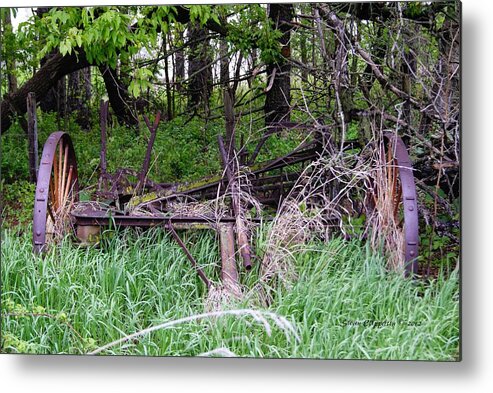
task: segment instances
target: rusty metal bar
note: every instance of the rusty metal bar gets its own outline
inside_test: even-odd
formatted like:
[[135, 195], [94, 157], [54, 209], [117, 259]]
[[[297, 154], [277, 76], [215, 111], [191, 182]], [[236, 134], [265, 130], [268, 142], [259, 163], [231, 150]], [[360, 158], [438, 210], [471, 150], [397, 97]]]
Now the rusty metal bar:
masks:
[[322, 130], [326, 130], [331, 128], [330, 126], [309, 124], [305, 124], [292, 122], [277, 122], [275, 123], [270, 123], [266, 125], [267, 129], [264, 133], [254, 149], [254, 150], [248, 161], [248, 165], [253, 165], [261, 149], [265, 143], [271, 136], [276, 134], [284, 130], [289, 129], [311, 130], [320, 132]]
[[182, 249], [191, 263], [194, 268], [199, 276], [206, 285], [209, 290], [211, 284], [207, 277], [195, 260], [182, 240], [178, 235], [174, 229], [172, 224], [169, 221], [166, 225], [166, 228], [169, 230], [173, 237]]
[[255, 177], [251, 179], [250, 178], [250, 182], [254, 187], [257, 185], [272, 185], [282, 181], [283, 182], [289, 182], [296, 181], [299, 177], [299, 173], [282, 173], [282, 174], [270, 176]]
[[106, 130], [107, 132], [108, 110], [109, 102], [101, 100], [100, 109], [100, 118], [101, 140], [100, 163], [101, 176], [102, 175], [106, 174], [107, 170], [107, 159], [106, 155], [107, 151], [107, 137]]
[[239, 296], [238, 274], [235, 257], [234, 236], [234, 229], [232, 224], [221, 224], [218, 229], [220, 241], [220, 248], [222, 265], [221, 276], [223, 287], [229, 292], [235, 296]]
[[[164, 199], [169, 199], [177, 196], [202, 194], [206, 190], [210, 190], [218, 187], [224, 180], [221, 178], [217, 177], [215, 178], [211, 178], [209, 182], [200, 181], [196, 184], [178, 183], [163, 183], [165, 187], [157, 192], [153, 199], [157, 200]], [[303, 150], [295, 149], [294, 151], [280, 158], [264, 163], [260, 166], [251, 169], [250, 175], [257, 175], [277, 169], [310, 160], [317, 157], [317, 149], [307, 149]], [[140, 201], [134, 201], [135, 198], [139, 199], [140, 195], [131, 199], [130, 204], [139, 205]], [[160, 186], [156, 182], [154, 186]], [[197, 196], [200, 200], [201, 195]], [[214, 191], [214, 195], [216, 195], [216, 191]]]
[[160, 121], [161, 113], [162, 112], [158, 111], [153, 125], [152, 126], [147, 116], [144, 115], [144, 119], [147, 126], [150, 132], [150, 138], [148, 143], [145, 157], [139, 176], [139, 183], [136, 188], [137, 191], [144, 186], [144, 182], [148, 172], [150, 164], [152, 149], [156, 138], [157, 130]]
[[275, 133], [270, 130], [267, 130], [261, 138], [259, 142], [257, 144], [252, 154], [249, 159], [248, 164], [249, 165], [253, 165], [261, 149], [269, 137]]
[[302, 144], [298, 147], [289, 153], [284, 156], [278, 158], [271, 161], [262, 168], [264, 171], [287, 166], [299, 162], [312, 159], [317, 157], [318, 148], [314, 147], [317, 143], [316, 141], [310, 141]]
[[[75, 210], [70, 213], [78, 225], [97, 225], [104, 226], [112, 224], [125, 227], [129, 226], [140, 227], [152, 227], [162, 225], [168, 222], [172, 222], [174, 226], [183, 223], [210, 225], [211, 227], [215, 227], [216, 223], [235, 223], [236, 217], [218, 217], [196, 216], [178, 216], [164, 215], [158, 216], [154, 215], [120, 215], [105, 209], [99, 209], [89, 206], [82, 210]], [[256, 222], [260, 222], [261, 218], [253, 218], [249, 221]], [[273, 219], [271, 218], [263, 218], [264, 221]]]

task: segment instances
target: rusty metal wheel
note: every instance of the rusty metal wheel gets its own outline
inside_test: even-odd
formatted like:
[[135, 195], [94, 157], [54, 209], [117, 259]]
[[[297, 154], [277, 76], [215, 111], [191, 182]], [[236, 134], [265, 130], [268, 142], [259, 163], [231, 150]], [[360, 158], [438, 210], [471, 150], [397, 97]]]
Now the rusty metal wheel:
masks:
[[397, 228], [401, 233], [403, 243], [402, 247], [404, 266], [404, 271], [406, 276], [412, 276], [418, 273], [418, 258], [419, 230], [416, 188], [413, 173], [412, 164], [405, 145], [401, 138], [394, 134], [385, 132], [384, 137], [385, 141], [384, 145], [385, 149], [385, 174], [387, 187], [386, 190], [388, 200], [390, 201], [391, 209], [390, 213]]
[[72, 223], [70, 212], [79, 198], [78, 193], [79, 189], [76, 157], [71, 140], [68, 134], [60, 131], [52, 133], [45, 143], [38, 172], [38, 177], [35, 197], [33, 221], [33, 240], [34, 252], [38, 254], [46, 250], [48, 245], [57, 241], [72, 229]]

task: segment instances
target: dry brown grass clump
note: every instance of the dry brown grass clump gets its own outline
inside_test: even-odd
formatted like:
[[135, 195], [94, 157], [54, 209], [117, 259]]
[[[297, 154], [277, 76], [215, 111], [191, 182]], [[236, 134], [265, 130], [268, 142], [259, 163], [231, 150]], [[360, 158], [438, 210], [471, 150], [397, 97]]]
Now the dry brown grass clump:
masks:
[[223, 285], [212, 285], [209, 289], [204, 304], [204, 308], [206, 312], [211, 312], [225, 310], [230, 309], [238, 304], [242, 297], [242, 287], [238, 282], [233, 288], [230, 284], [227, 288]]
[[344, 233], [347, 228], [343, 218], [356, 212], [357, 201], [352, 199], [356, 195], [361, 194], [361, 187], [367, 182], [369, 170], [368, 164], [365, 160], [341, 154], [337, 154], [331, 157], [324, 156], [313, 162], [304, 170], [290, 194], [283, 202], [275, 219], [268, 238], [267, 249], [262, 264], [261, 280], [267, 281], [275, 276], [286, 284], [296, 278], [293, 266], [294, 254], [302, 251], [306, 248], [306, 244], [315, 237], [326, 239], [330, 237], [333, 230], [338, 228]]
[[374, 250], [384, 250], [387, 258], [389, 268], [393, 270], [401, 271], [405, 266], [404, 253], [405, 242], [404, 233], [404, 224], [399, 214], [401, 203], [401, 195], [395, 190], [400, 188], [400, 183], [397, 172], [397, 163], [390, 158], [389, 154], [385, 149], [382, 142], [375, 151], [372, 157], [373, 167], [371, 174], [373, 188], [372, 192], [373, 208], [367, 220], [367, 226], [371, 228], [369, 241]]
[[403, 224], [398, 214], [400, 196], [395, 190], [398, 186], [398, 175], [393, 162], [387, 159], [387, 152], [383, 147], [383, 138], [376, 136], [372, 142], [354, 154], [338, 153], [324, 155], [310, 164], [304, 171], [290, 194], [282, 203], [269, 234], [261, 271], [261, 282], [268, 282], [275, 277], [286, 285], [296, 279], [294, 264], [294, 255], [305, 250], [308, 243], [315, 237], [328, 240], [335, 230], [346, 238], [357, 237], [369, 240], [372, 249], [379, 252], [383, 249], [388, 259], [389, 269], [401, 269], [404, 265], [404, 243]]

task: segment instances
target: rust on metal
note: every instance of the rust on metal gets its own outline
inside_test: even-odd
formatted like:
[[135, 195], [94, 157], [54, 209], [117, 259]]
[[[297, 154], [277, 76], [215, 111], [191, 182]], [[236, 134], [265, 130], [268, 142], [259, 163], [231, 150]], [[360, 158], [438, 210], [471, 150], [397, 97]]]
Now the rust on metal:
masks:
[[98, 225], [78, 225], [76, 229], [76, 236], [78, 240], [80, 245], [85, 246], [89, 246], [97, 244], [99, 242], [101, 234], [101, 227]]
[[[107, 209], [99, 209], [89, 206], [82, 209], [78, 209], [71, 211], [71, 215], [78, 225], [98, 225], [103, 226], [112, 225], [126, 227], [132, 226], [139, 227], [150, 227], [162, 225], [170, 222], [175, 226], [191, 224], [190, 225], [196, 224], [205, 226], [206, 225], [213, 229], [216, 228], [216, 223], [235, 223], [237, 218], [228, 216], [217, 217], [213, 216], [209, 217], [204, 215], [200, 216], [189, 216], [171, 215], [163, 213], [159, 215], [148, 215], [140, 214], [126, 215], [119, 213], [113, 212]], [[258, 223], [262, 220], [259, 218], [251, 218], [250, 221]], [[263, 221], [269, 221], [273, 218], [267, 217]]]
[[[69, 134], [59, 131], [49, 136], [44, 146], [41, 160], [42, 164], [39, 169], [35, 197], [33, 217], [33, 240], [34, 252], [38, 254], [42, 252], [46, 243], [46, 232], [47, 216], [49, 215], [53, 222], [56, 217], [56, 213], [59, 208], [58, 203], [64, 200], [65, 192], [73, 192], [74, 201], [78, 201], [78, 190], [79, 192], [77, 165], [75, 153]], [[67, 165], [70, 168], [67, 179], [65, 176]], [[55, 205], [50, 207], [50, 200]], [[61, 153], [66, 153], [63, 158]]]
[[405, 259], [405, 272], [407, 276], [411, 276], [417, 274], [418, 270], [418, 260], [419, 230], [417, 199], [416, 189], [411, 161], [404, 143], [400, 137], [392, 133], [385, 133], [384, 136], [390, 143], [393, 156], [398, 164], [394, 167], [397, 169], [401, 185], [402, 195], [399, 197], [403, 204], [404, 226], [405, 252], [404, 261]]
[[[261, 203], [276, 208], [287, 194], [297, 192], [294, 187], [303, 169], [310, 162], [331, 152], [326, 145], [331, 137], [326, 131], [331, 127], [317, 124], [275, 123], [269, 125], [247, 161], [246, 145], [236, 153], [233, 148], [230, 155], [225, 147], [222, 137], [218, 136], [219, 151], [224, 170], [224, 175], [189, 183], [156, 183], [148, 178], [152, 150], [155, 142], [160, 116], [158, 111], [153, 124], [144, 116], [150, 135], [142, 167], [138, 171], [127, 168], [119, 168], [113, 173], [107, 173], [107, 162], [106, 129], [108, 113], [108, 103], [101, 102], [101, 132], [100, 175], [96, 197], [105, 201], [105, 208], [100, 207], [96, 204], [78, 205], [77, 209], [70, 211], [70, 215], [77, 226], [77, 236], [82, 243], [98, 242], [100, 226], [133, 227], [147, 227], [164, 226], [178, 243], [201, 279], [209, 289], [211, 284], [175, 229], [212, 229], [218, 231], [221, 248], [222, 278], [225, 287], [233, 292], [238, 288], [238, 273], [235, 258], [235, 243], [246, 270], [252, 268], [252, 252], [248, 236], [248, 223], [260, 222], [260, 218], [245, 218], [245, 211], [251, 206], [242, 199], [238, 178], [240, 172], [248, 177], [248, 192]], [[60, 206], [70, 193], [78, 200], [78, 186], [77, 166], [74, 150], [69, 135], [62, 132], [56, 132], [49, 137], [44, 146], [36, 190], [33, 230], [34, 251], [40, 253], [46, 245], [47, 217], [54, 222]], [[392, 173], [388, 173], [392, 199], [400, 202], [394, 208], [394, 216], [401, 205], [404, 224], [406, 275], [415, 275], [418, 270], [419, 232], [417, 198], [411, 162], [404, 142], [395, 134], [387, 133], [383, 136], [391, 148], [388, 153], [392, 164]], [[314, 135], [314, 139], [304, 143], [285, 155], [259, 164], [253, 164], [269, 137], [286, 129], [307, 130]], [[170, 213], [169, 204], [176, 201], [213, 199], [230, 191], [232, 214], [228, 216], [179, 216]], [[327, 218], [327, 226], [338, 220], [337, 216]], [[354, 149], [354, 140], [343, 146]], [[232, 159], [240, 157], [239, 164]]]
[[108, 113], [109, 101], [103, 102], [105, 101], [101, 100], [100, 107], [100, 121], [101, 139], [100, 162], [100, 174], [98, 183], [98, 187], [99, 191], [106, 190], [107, 186], [105, 176], [107, 173], [107, 136], [106, 129], [108, 121]]
[[234, 237], [234, 229], [232, 224], [220, 224], [218, 229], [220, 242], [221, 263], [221, 277], [224, 289], [234, 296], [238, 297], [240, 294], [238, 279], [238, 273], [235, 256]]
[[141, 170], [139, 174], [139, 181], [136, 187], [135, 192], [139, 192], [142, 187], [144, 187], [144, 182], [148, 172], [150, 164], [152, 149], [156, 138], [157, 130], [160, 120], [162, 112], [158, 111], [153, 125], [152, 126], [147, 116], [144, 115], [144, 118], [146, 125], [150, 132], [150, 138], [148, 143], [144, 160]]
[[182, 249], [196, 271], [199, 276], [206, 285], [209, 290], [211, 284], [209, 280], [192, 255], [182, 240], [176, 232], [171, 222], [166, 223], [166, 227], [170, 232], [175, 240], [179, 245]]

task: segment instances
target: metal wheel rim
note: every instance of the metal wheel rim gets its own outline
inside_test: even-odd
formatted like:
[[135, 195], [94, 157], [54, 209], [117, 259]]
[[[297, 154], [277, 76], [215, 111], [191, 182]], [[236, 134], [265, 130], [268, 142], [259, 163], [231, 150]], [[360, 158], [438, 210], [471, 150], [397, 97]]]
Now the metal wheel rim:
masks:
[[45, 143], [38, 172], [38, 177], [35, 195], [34, 211], [33, 218], [33, 247], [36, 254], [42, 253], [45, 249], [50, 236], [51, 226], [57, 227], [57, 215], [60, 211], [67, 215], [72, 203], [78, 202], [78, 193], [79, 189], [77, 165], [75, 153], [70, 137], [67, 133], [59, 131], [51, 134]]
[[396, 164], [394, 167], [400, 182], [400, 194], [398, 203], [400, 203], [403, 215], [404, 248], [405, 276], [411, 276], [417, 274], [418, 270], [419, 223], [418, 222], [418, 216], [417, 197], [412, 165], [406, 146], [400, 137], [392, 133], [385, 133], [384, 136], [387, 142], [387, 146], [392, 149], [392, 159]]

